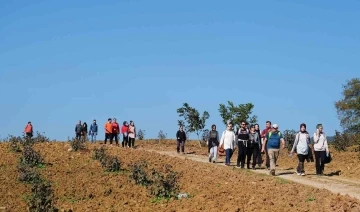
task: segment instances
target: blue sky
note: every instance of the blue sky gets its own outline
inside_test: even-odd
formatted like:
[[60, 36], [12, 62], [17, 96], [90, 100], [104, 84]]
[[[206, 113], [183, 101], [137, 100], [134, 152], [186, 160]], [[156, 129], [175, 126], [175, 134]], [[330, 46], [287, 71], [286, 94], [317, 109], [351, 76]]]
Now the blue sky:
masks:
[[360, 46], [358, 21], [360, 17], [360, 1], [354, 1], [231, 1], [191, 0], [173, 1], [160, 0], [110, 1], [0, 1], [0, 82], [1, 102], [0, 135], [3, 139], [9, 134], [20, 135], [28, 120], [32, 120], [35, 129], [54, 139], [63, 140], [73, 135], [74, 127], [79, 119], [90, 123], [93, 118], [97, 119], [100, 126], [100, 139], [103, 135], [103, 125], [108, 117], [117, 117], [120, 121], [133, 119], [138, 129], [146, 129], [146, 137], [156, 137], [160, 129], [175, 138], [178, 116], [176, 111], [185, 101], [200, 111], [207, 110], [210, 114], [208, 126], [215, 123], [221, 131], [224, 127], [218, 112], [219, 104], [230, 100], [237, 104], [251, 102], [255, 105], [254, 113], [258, 116], [262, 129], [267, 119], [279, 124], [281, 129], [298, 129], [300, 123], [305, 122], [312, 134], [317, 123], [323, 123], [326, 133], [333, 134], [335, 129], [341, 130], [333, 103], [341, 97], [342, 86], [349, 78], [360, 77]]

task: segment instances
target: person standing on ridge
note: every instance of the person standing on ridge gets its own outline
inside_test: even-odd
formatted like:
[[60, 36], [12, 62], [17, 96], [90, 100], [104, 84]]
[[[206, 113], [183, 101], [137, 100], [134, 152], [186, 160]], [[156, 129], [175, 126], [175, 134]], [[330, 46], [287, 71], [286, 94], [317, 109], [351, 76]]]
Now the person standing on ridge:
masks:
[[256, 132], [255, 127], [255, 125], [251, 125], [250, 127], [249, 140], [247, 148], [247, 167], [249, 170], [250, 166], [250, 161], [252, 157], [252, 168], [253, 170], [257, 169], [254, 167], [256, 167], [258, 155], [260, 151], [260, 146], [259, 148], [260, 142], [260, 137], [258, 132]]
[[275, 171], [277, 159], [279, 155], [280, 149], [280, 148], [284, 149], [285, 147], [285, 141], [282, 134], [278, 129], [278, 126], [279, 125], [275, 124], [272, 126], [272, 130], [268, 133], [266, 135], [263, 143], [262, 152], [264, 152], [267, 146], [267, 149], [270, 161], [270, 175], [275, 176]]
[[76, 139], [80, 140], [81, 139], [82, 129], [82, 125], [80, 119], [78, 123], [75, 127], [75, 135]]
[[89, 134], [90, 137], [91, 135], [91, 143], [96, 143], [96, 138], [98, 131], [98, 126], [95, 119], [94, 121], [93, 119], [93, 122], [90, 127]]
[[[266, 128], [262, 131], [261, 136], [262, 140], [262, 144], [263, 144], [267, 133], [271, 132], [271, 121], [266, 121]], [[269, 171], [270, 169], [270, 161], [267, 149], [267, 146], [265, 146], [265, 150], [264, 152], [262, 151], [264, 154], [265, 152], [265, 157], [266, 157], [265, 161], [266, 167]]]
[[227, 127], [228, 128], [224, 131], [223, 132], [220, 141], [220, 148], [225, 150], [226, 156], [225, 162], [225, 166], [230, 166], [230, 160], [235, 149], [236, 137], [234, 131], [232, 131], [232, 124], [228, 122]]
[[313, 141], [314, 139], [314, 150], [315, 156], [316, 172], [317, 176], [320, 176], [324, 174], [324, 170], [325, 158], [330, 156], [328, 155], [330, 154], [327, 139], [325, 134], [323, 131], [323, 126], [322, 124], [318, 124], [316, 127], [317, 129], [315, 133], [314, 134]]
[[[249, 131], [246, 127], [246, 122], [242, 121], [239, 129], [236, 134], [236, 139], [238, 148], [237, 167], [240, 168], [244, 168], [245, 164], [245, 160], [247, 153], [247, 149], [249, 142]], [[250, 169], [249, 165], [248, 164], [247, 168]]]
[[216, 131], [216, 126], [214, 123], [211, 128], [213, 129], [208, 133], [208, 138], [207, 142], [209, 151], [209, 162], [211, 162], [216, 163], [218, 150], [219, 142], [219, 137], [217, 129]]
[[86, 122], [84, 122], [82, 126], [82, 131], [81, 135], [82, 133], [82, 138], [83, 142], [86, 142], [87, 140], [88, 127]]
[[116, 118], [114, 118], [112, 124], [112, 134], [110, 140], [110, 144], [112, 144], [112, 142], [115, 138], [115, 142], [117, 146], [120, 144], [118, 144], [120, 129], [118, 122], [117, 124]]
[[29, 121], [26, 126], [24, 130], [24, 132], [26, 136], [26, 137], [31, 138], [33, 137], [33, 127], [31, 122]]
[[262, 142], [261, 133], [260, 129], [259, 124], [255, 124], [255, 130], [258, 134], [259, 139], [260, 141], [259, 145], [258, 156], [256, 160], [257, 160], [258, 167], [260, 168], [262, 163], [263, 163], [261, 152], [262, 146]]
[[136, 128], [133, 121], [131, 119], [130, 123], [128, 135], [129, 137], [129, 148], [133, 148], [133, 149], [135, 148], [134, 143], [135, 145], [136, 132]]
[[104, 144], [106, 144], [108, 139], [110, 140], [110, 144], [113, 144], [111, 143], [112, 129], [112, 121], [110, 117], [107, 122], [106, 122], [104, 126], [105, 132], [105, 137]]
[[183, 126], [180, 126], [179, 129], [176, 134], [177, 142], [177, 153], [180, 153], [180, 146], [181, 148], [181, 153], [185, 154], [185, 141], [187, 140], [185, 131], [183, 130]]
[[298, 176], [305, 176], [304, 165], [305, 159], [308, 158], [309, 152], [312, 150], [308, 147], [311, 143], [310, 137], [308, 132], [306, 130], [306, 125], [307, 124], [303, 123], [301, 124], [300, 125], [300, 130], [296, 136], [294, 142], [292, 149], [290, 153], [290, 157], [296, 150], [299, 163], [298, 161], [297, 171], [296, 171]]
[[123, 136], [123, 140], [122, 145], [123, 148], [128, 147], [129, 147], [128, 140], [129, 142], [128, 133], [129, 129], [129, 125], [127, 121], [125, 121], [124, 120], [123, 125], [121, 129], [121, 132]]

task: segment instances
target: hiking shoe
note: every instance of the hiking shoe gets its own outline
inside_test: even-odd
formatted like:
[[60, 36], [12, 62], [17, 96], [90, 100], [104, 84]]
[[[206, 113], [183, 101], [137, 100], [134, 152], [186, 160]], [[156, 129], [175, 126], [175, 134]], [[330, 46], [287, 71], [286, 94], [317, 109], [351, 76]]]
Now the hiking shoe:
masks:
[[301, 173], [301, 176], [306, 176], [306, 174], [305, 173]]
[[271, 170], [270, 173], [270, 175], [275, 176], [275, 170]]
[[296, 173], [299, 177], [301, 174], [300, 172], [296, 172]]
[[256, 170], [256, 168], [254, 167], [252, 167], [252, 170]]
[[210, 157], [209, 160], [210, 164], [212, 161], [212, 159]]
[[212, 163], [216, 163], [215, 159], [213, 162], [212, 160]]

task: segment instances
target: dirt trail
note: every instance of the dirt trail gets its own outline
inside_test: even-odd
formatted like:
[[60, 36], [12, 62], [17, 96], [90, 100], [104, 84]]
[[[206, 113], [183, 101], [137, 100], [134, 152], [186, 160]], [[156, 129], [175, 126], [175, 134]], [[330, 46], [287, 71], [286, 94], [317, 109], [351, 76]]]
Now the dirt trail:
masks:
[[[291, 170], [277, 169], [276, 177], [295, 182], [301, 184], [310, 186], [321, 189], [326, 189], [336, 194], [347, 195], [360, 200], [360, 181], [350, 180], [346, 179], [336, 176], [330, 176], [332, 177], [325, 176], [319, 177], [315, 175], [308, 175], [303, 177], [295, 175], [295, 170]], [[173, 151], [146, 150], [149, 151], [154, 152], [165, 155], [186, 159], [188, 159], [199, 162], [208, 163], [208, 158], [205, 156], [201, 156], [193, 154], [178, 154], [177, 152]], [[255, 170], [250, 170], [257, 173], [265, 174], [269, 174], [269, 170], [260, 169]], [[224, 166], [224, 161], [218, 161], [215, 165]]]

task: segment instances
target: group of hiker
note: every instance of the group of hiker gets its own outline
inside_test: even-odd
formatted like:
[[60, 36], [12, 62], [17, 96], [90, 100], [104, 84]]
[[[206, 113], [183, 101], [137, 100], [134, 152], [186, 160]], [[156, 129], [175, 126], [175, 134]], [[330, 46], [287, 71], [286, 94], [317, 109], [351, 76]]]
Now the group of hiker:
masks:
[[[234, 131], [232, 122], [228, 121], [225, 129], [220, 137], [215, 125], [212, 125], [207, 137], [207, 141], [209, 156], [209, 162], [216, 163], [218, 155], [225, 155], [225, 166], [230, 166], [230, 159], [237, 148], [238, 152], [236, 166], [239, 168], [246, 168], [255, 170], [257, 164], [259, 168], [263, 162], [263, 154], [265, 154], [265, 162], [266, 168], [270, 171], [270, 175], [275, 175], [276, 165], [280, 152], [285, 150], [286, 142], [276, 123], [272, 125], [270, 121], [266, 121], [266, 128], [260, 132], [259, 124], [250, 125], [243, 120], [240, 124], [240, 128]], [[313, 142], [312, 144], [310, 136], [306, 129], [306, 124], [301, 123], [299, 132], [296, 134], [293, 146], [289, 156], [291, 157], [296, 151], [298, 159], [298, 165], [296, 171], [297, 175], [301, 176], [305, 176], [304, 164], [305, 160], [313, 162], [314, 160], [312, 152], [314, 150], [315, 157], [316, 175], [321, 176], [324, 172], [324, 165], [330, 156], [327, 140], [322, 124], [316, 125], [316, 131], [313, 136]], [[184, 154], [186, 135], [181, 125], [176, 134], [177, 140], [177, 152], [180, 153], [180, 148]]]

